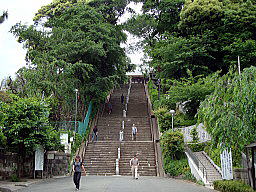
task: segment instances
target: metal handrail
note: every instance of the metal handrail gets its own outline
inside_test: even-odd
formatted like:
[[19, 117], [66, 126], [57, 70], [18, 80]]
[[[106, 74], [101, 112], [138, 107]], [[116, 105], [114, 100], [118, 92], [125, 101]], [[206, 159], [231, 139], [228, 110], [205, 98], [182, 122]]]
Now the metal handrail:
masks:
[[202, 171], [203, 175], [203, 177], [205, 177], [207, 181], [207, 170], [205, 166], [203, 164], [196, 156], [188, 146], [185, 146], [185, 150], [189, 155], [196, 165], [198, 169]]

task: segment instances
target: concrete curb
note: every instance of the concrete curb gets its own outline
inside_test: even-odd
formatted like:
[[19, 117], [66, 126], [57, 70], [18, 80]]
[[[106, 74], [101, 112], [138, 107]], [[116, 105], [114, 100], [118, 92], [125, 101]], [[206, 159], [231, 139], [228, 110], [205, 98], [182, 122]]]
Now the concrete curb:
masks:
[[17, 192], [25, 188], [30, 186], [30, 185], [46, 182], [54, 180], [64, 178], [69, 177], [71, 176], [59, 176], [51, 178], [43, 179], [30, 180], [26, 182], [7, 182], [1, 183], [0, 181], [0, 192]]

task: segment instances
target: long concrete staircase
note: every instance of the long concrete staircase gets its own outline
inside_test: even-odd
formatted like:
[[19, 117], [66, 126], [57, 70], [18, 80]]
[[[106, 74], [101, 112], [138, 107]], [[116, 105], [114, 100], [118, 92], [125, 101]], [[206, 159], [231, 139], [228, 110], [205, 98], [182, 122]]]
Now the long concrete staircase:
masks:
[[[128, 107], [127, 116], [123, 118], [123, 111], [124, 107], [121, 103], [121, 96], [123, 93], [126, 99], [128, 89], [128, 85], [125, 85], [120, 88], [115, 89], [111, 96], [110, 101], [112, 105], [112, 113], [108, 114], [107, 107], [104, 111], [102, 116], [98, 120], [97, 126], [98, 128], [98, 142], [89, 142], [84, 156], [85, 166], [88, 174], [93, 175], [116, 175], [116, 160], [118, 157], [118, 148], [120, 148], [119, 171], [119, 175], [131, 175], [131, 172], [129, 164], [130, 159], [136, 154], [138, 154], [140, 165], [138, 172], [140, 176], [156, 176], [156, 169], [155, 150], [151, 132], [150, 120], [147, 111], [147, 100], [143, 84], [133, 83], [131, 88]], [[135, 124], [138, 130], [136, 141], [132, 141], [132, 124]], [[120, 136], [118, 132], [122, 129], [124, 133], [124, 137], [123, 141], [119, 141]], [[124, 121], [124, 130], [122, 127], [122, 121]]]

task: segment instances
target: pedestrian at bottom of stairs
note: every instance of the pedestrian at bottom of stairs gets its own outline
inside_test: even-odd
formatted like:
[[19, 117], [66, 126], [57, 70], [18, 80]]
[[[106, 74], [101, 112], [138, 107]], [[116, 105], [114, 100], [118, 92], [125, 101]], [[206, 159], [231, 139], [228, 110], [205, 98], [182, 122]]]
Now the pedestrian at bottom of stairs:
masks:
[[76, 156], [75, 159], [74, 163], [73, 164], [73, 173], [74, 171], [73, 180], [76, 187], [76, 190], [79, 190], [80, 186], [80, 183], [82, 168], [84, 172], [86, 175], [86, 171], [84, 167], [84, 166], [81, 161], [80, 156]]
[[137, 131], [137, 126], [136, 128], [135, 124], [133, 124], [132, 129], [132, 140], [136, 141]]
[[93, 127], [92, 141], [96, 140], [97, 142], [98, 138], [98, 130], [96, 124], [94, 128]]
[[135, 156], [130, 160], [130, 164], [132, 175], [133, 178], [138, 179], [138, 173], [139, 161], [137, 157], [137, 155], [133, 155]]

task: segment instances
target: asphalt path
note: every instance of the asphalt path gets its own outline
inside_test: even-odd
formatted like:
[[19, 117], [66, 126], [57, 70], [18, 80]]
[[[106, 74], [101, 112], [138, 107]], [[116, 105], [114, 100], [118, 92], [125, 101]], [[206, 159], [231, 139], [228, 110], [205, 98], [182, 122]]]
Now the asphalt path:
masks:
[[[86, 191], [91, 192], [214, 192], [214, 190], [198, 185], [194, 183], [181, 180], [172, 179], [168, 178], [150, 177], [141, 177], [137, 180], [132, 179], [131, 177], [123, 176], [85, 176], [81, 178], [81, 186], [79, 191], [84, 192]], [[72, 177], [61, 178], [57, 179], [49, 180], [45, 182], [35, 184], [18, 191], [25, 192], [71, 192], [76, 191], [73, 182]]]

